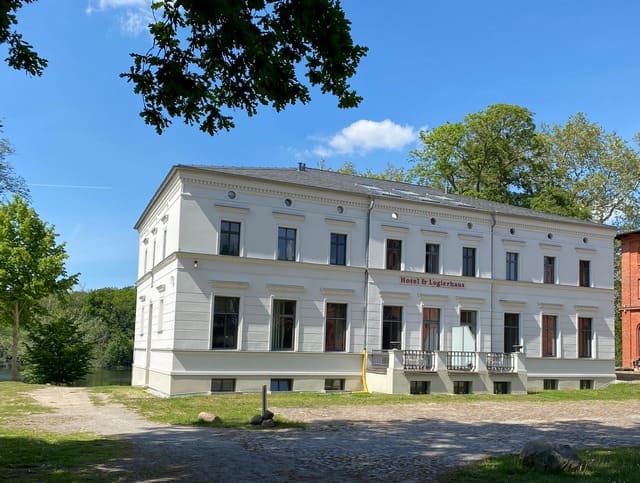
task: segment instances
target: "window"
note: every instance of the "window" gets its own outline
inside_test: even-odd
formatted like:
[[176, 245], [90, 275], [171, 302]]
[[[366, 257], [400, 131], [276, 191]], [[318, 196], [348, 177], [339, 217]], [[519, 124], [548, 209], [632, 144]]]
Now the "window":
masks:
[[439, 351], [440, 319], [440, 309], [436, 308], [423, 308], [423, 335], [422, 333], [423, 342], [422, 346], [424, 351]]
[[506, 381], [497, 381], [495, 382], [494, 383], [494, 394], [509, 394], [510, 392], [510, 383]]
[[410, 381], [410, 394], [429, 394], [430, 390], [430, 386], [429, 381]]
[[237, 338], [239, 314], [239, 297], [222, 297], [216, 296], [214, 299], [214, 308], [212, 334], [212, 349], [237, 349]]
[[154, 238], [152, 245], [152, 251], [151, 266], [154, 267], [156, 263], [156, 241]]
[[[151, 303], [149, 304], [148, 323], [148, 332], [150, 333], [151, 331], [152, 324], [153, 320], [153, 303]], [[144, 327], [142, 330], [144, 331]], [[150, 334], [149, 333], [149, 335], [150, 338]]]
[[287, 391], [291, 391], [293, 386], [293, 379], [270, 379], [270, 391], [272, 392]]
[[544, 277], [543, 282], [549, 284], [555, 284], [555, 257], [545, 256], [544, 259]]
[[476, 277], [476, 249], [471, 247], [463, 247], [463, 261], [462, 276]]
[[326, 310], [325, 351], [345, 351], [346, 347], [346, 332], [347, 304], [335, 303], [327, 303]]
[[295, 321], [296, 311], [296, 302], [285, 300], [274, 300], [273, 305], [272, 350], [293, 350], [294, 344]]
[[385, 306], [383, 308], [383, 325], [382, 350], [401, 349], [402, 321], [402, 307], [398, 306]]
[[330, 248], [330, 264], [335, 265], [346, 265], [346, 248], [347, 234], [331, 233]]
[[330, 379], [325, 379], [325, 391], [344, 391], [345, 383], [345, 379], [340, 379], [332, 378]]
[[557, 390], [558, 388], [558, 380], [556, 379], [544, 379], [543, 382], [543, 389], [546, 390]]
[[589, 390], [593, 389], [593, 380], [585, 379], [581, 379], [580, 382], [580, 389], [583, 390]]
[[401, 261], [402, 241], [394, 239], [387, 239], [386, 244], [386, 269], [393, 270], [401, 270]]
[[471, 381], [453, 381], [453, 390], [454, 394], [470, 394], [471, 392]]
[[507, 353], [516, 352], [515, 346], [519, 347], [520, 343], [519, 332], [519, 314], [511, 313], [504, 313], [504, 352]]
[[241, 223], [223, 220], [221, 222], [220, 239], [219, 254], [224, 255], [239, 256], [240, 248], [240, 229]]
[[167, 229], [165, 228], [163, 232], [162, 252], [162, 258], [164, 259], [166, 256], [167, 235]]
[[223, 378], [219, 378], [215, 379], [211, 379], [211, 392], [235, 392], [235, 379]]
[[469, 310], [460, 310], [460, 325], [464, 325], [469, 326], [473, 334], [475, 334], [475, 329], [477, 317], [477, 312]]
[[588, 358], [592, 358], [592, 341], [593, 337], [592, 330], [592, 318], [580, 317], [578, 319], [578, 353], [579, 357]]
[[518, 281], [518, 253], [514, 252], [506, 252], [506, 280], [514, 281]]
[[162, 334], [163, 328], [164, 306], [164, 300], [160, 298], [159, 302], [158, 311], [158, 315], [157, 332]]
[[278, 260], [296, 261], [296, 229], [283, 227], [279, 227], [278, 232]]
[[579, 285], [583, 287], [590, 287], [590, 260], [579, 260]]
[[140, 321], [139, 334], [142, 336], [144, 333], [145, 315], [144, 310], [144, 306], [141, 306], [140, 313]]
[[426, 243], [426, 250], [425, 273], [431, 273], [436, 274], [440, 272], [439, 263], [439, 250], [440, 246], [437, 244]]
[[555, 357], [556, 353], [556, 316], [548, 315], [542, 315], [542, 357]]
[[145, 248], [144, 253], [144, 259], [143, 268], [143, 272], [145, 272], [147, 271], [148, 257], [148, 250], [149, 249]]

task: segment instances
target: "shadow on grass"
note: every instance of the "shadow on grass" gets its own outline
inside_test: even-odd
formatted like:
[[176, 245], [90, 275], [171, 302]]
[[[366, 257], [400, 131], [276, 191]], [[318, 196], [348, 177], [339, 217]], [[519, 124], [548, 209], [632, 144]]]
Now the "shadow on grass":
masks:
[[8, 431], [3, 429], [0, 433], [0, 481], [116, 481], [127, 479], [130, 474], [126, 467], [126, 457], [131, 455], [132, 444], [126, 440], [105, 439], [85, 434], [71, 435], [50, 434]]

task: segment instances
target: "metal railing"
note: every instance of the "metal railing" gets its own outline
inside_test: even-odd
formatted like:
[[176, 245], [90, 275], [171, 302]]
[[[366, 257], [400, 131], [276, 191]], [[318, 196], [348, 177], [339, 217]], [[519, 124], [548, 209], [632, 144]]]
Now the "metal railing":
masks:
[[419, 350], [405, 350], [403, 353], [403, 366], [404, 370], [413, 371], [435, 371], [435, 366], [436, 354], [435, 352]]
[[385, 351], [371, 351], [367, 353], [367, 371], [372, 372], [386, 373], [386, 369], [388, 368], [389, 364], [389, 353]]
[[514, 361], [514, 354], [510, 353], [492, 352], [487, 352], [486, 355], [486, 364], [488, 372], [501, 373], [510, 373], [514, 372], [515, 368]]
[[470, 372], [475, 370], [476, 353], [467, 351], [446, 351], [446, 361], [447, 369], [453, 371], [466, 371]]

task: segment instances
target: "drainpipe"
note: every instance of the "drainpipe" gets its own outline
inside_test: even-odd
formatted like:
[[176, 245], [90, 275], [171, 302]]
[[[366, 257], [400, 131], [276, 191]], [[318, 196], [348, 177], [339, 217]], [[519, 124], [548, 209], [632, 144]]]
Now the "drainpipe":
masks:
[[491, 213], [490, 240], [490, 268], [491, 272], [490, 295], [490, 336], [491, 344], [490, 349], [493, 353], [494, 346], [493, 327], [494, 305], [494, 284], [495, 280], [494, 263], [494, 230], [496, 223], [496, 210]]
[[364, 392], [368, 392], [366, 377], [367, 346], [368, 334], [368, 310], [369, 288], [369, 260], [370, 244], [371, 222], [371, 215], [375, 202], [375, 197], [369, 195], [369, 204], [367, 213], [367, 217], [365, 229], [365, 255], [364, 286], [364, 306], [363, 310], [364, 332], [364, 342], [362, 368], [362, 386]]

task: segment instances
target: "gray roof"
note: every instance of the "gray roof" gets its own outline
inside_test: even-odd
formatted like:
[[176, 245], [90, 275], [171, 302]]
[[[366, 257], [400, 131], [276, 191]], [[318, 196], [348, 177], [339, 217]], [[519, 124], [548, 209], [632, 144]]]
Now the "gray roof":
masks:
[[463, 208], [509, 215], [531, 217], [549, 221], [570, 222], [593, 226], [605, 226], [590, 221], [541, 212], [505, 204], [446, 193], [440, 190], [413, 184], [338, 173], [330, 171], [305, 167], [301, 170], [297, 168], [241, 167], [186, 165], [179, 165], [175, 168], [182, 167], [258, 179], [303, 186], [309, 186], [346, 193], [374, 196], [378, 198], [398, 199], [427, 204], [433, 204], [456, 208]]

